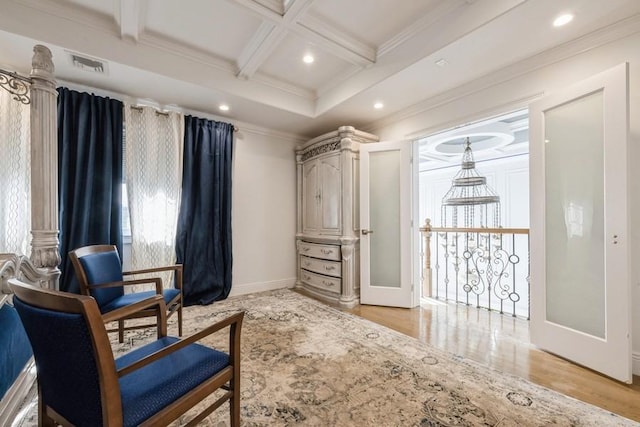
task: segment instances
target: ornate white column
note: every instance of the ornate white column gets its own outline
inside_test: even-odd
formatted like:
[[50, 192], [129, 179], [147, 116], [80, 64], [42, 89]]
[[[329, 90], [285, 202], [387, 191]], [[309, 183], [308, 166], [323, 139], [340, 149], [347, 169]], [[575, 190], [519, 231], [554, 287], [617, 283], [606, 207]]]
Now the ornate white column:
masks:
[[303, 171], [303, 166], [301, 150], [296, 150], [296, 191], [297, 197], [296, 236], [296, 278], [295, 287], [298, 288], [302, 286], [301, 275], [301, 269], [300, 246], [302, 231], [302, 206], [303, 194], [302, 183], [303, 179], [302, 175]]
[[32, 80], [31, 91], [31, 184], [32, 209], [31, 218], [32, 225], [31, 260], [35, 266], [45, 270], [49, 278], [48, 287], [57, 290], [60, 273], [58, 266], [60, 262], [58, 234], [58, 208], [57, 99], [56, 83], [51, 51], [45, 46], [35, 45], [30, 76]]
[[341, 247], [342, 273], [342, 289], [339, 303], [341, 307], [351, 308], [359, 303], [359, 264], [357, 246], [358, 238], [340, 237]]
[[359, 301], [359, 293], [360, 281], [358, 268], [359, 262], [356, 251], [359, 240], [359, 200], [357, 200], [359, 178], [357, 165], [358, 159], [357, 155], [359, 143], [355, 138], [355, 128], [348, 126], [343, 126], [338, 129], [340, 140], [342, 184], [342, 236], [340, 237], [342, 266], [342, 287], [340, 299], [340, 306], [349, 308], [355, 306]]

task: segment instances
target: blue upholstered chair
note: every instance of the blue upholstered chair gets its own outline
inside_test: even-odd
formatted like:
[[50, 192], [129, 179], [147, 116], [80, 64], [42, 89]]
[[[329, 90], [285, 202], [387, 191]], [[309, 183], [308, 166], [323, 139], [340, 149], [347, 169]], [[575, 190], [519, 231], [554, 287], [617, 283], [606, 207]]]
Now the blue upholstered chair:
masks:
[[[86, 426], [166, 426], [220, 388], [225, 392], [218, 398], [211, 396], [202, 410], [188, 422], [194, 426], [228, 400], [230, 404], [231, 426], [239, 426], [240, 358], [240, 334], [244, 312], [237, 313], [185, 339], [165, 336], [114, 359], [102, 317], [93, 297], [43, 289], [12, 279], [8, 282], [15, 293], [14, 304], [22, 321], [32, 346], [37, 368], [39, 404], [39, 424], [43, 426], [63, 425]], [[223, 329], [229, 329], [229, 353], [223, 352], [195, 343], [200, 339]]]
[[[104, 322], [118, 321], [119, 342], [123, 342], [125, 330], [133, 329], [146, 328], [157, 324], [137, 324], [133, 326], [125, 327], [125, 320], [144, 317], [156, 316], [156, 309], [144, 307], [144, 301], [156, 295], [161, 295], [166, 305], [168, 319], [173, 313], [178, 312], [178, 335], [182, 337], [182, 264], [147, 269], [123, 272], [121, 262], [116, 247], [112, 245], [92, 245], [73, 250], [69, 254], [71, 260], [80, 285], [81, 294], [91, 296], [95, 298], [102, 314]], [[162, 279], [158, 277], [130, 280], [124, 280], [125, 276], [163, 272], [164, 271], [174, 271], [176, 286], [163, 289]], [[151, 284], [155, 284], [155, 290], [141, 292], [125, 293], [124, 286]]]

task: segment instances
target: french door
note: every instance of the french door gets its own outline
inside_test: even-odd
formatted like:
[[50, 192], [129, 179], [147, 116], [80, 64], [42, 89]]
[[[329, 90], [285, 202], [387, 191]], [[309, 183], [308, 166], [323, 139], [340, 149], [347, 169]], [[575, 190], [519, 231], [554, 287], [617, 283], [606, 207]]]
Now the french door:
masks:
[[531, 256], [531, 341], [539, 347], [627, 383], [632, 382], [631, 337], [629, 252], [628, 135], [628, 66], [623, 64], [534, 102], [530, 108]]
[[414, 173], [411, 160], [412, 142], [382, 142], [373, 144], [361, 144], [360, 149], [360, 216], [361, 304], [403, 307], [415, 307], [414, 282], [412, 263], [412, 177]]

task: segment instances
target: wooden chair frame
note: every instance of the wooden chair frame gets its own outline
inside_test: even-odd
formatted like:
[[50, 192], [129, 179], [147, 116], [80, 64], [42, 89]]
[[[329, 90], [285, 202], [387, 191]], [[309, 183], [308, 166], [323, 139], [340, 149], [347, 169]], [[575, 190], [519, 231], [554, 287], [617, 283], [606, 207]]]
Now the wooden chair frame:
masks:
[[[156, 293], [162, 298], [163, 287], [161, 278], [157, 277], [119, 281], [90, 286], [85, 272], [80, 260], [83, 256], [108, 252], [117, 252], [117, 248], [113, 245], [92, 245], [73, 250], [69, 254], [80, 285], [80, 293], [91, 297], [90, 290], [99, 288], [120, 287], [154, 283]], [[109, 329], [108, 333], [118, 331], [120, 344], [124, 341], [124, 331], [151, 327], [157, 324], [150, 323], [125, 327], [125, 320], [148, 317], [156, 315], [156, 310], [144, 305], [137, 307], [133, 305], [102, 314], [104, 323], [118, 321], [118, 329]], [[121, 271], [124, 277], [140, 274], [145, 274], [169, 271], [174, 271], [176, 279], [176, 287], [179, 291], [178, 295], [166, 304], [166, 309], [168, 313], [165, 318], [165, 323], [176, 311], [178, 315], [178, 335], [182, 337], [182, 318], [183, 298], [182, 294], [183, 274], [182, 263], [160, 267], [127, 271]]]
[[[221, 389], [225, 390], [224, 394], [188, 422], [187, 426], [195, 426], [229, 399], [230, 405], [230, 418], [231, 426], [238, 427], [240, 423], [240, 344], [241, 330], [244, 312], [234, 314], [188, 337], [182, 339], [121, 369], [117, 369], [104, 323], [96, 302], [92, 297], [39, 288], [12, 278], [9, 282], [16, 296], [27, 304], [46, 309], [83, 315], [87, 322], [92, 338], [93, 349], [100, 381], [100, 391], [102, 407], [103, 426], [121, 426], [123, 422], [122, 404], [118, 379], [222, 329], [229, 327], [229, 351], [230, 365], [145, 421], [141, 426], [165, 426], [186, 412], [216, 390]], [[65, 418], [43, 402], [38, 384], [39, 404], [38, 408], [39, 425], [47, 427], [58, 425], [72, 426]], [[164, 305], [162, 299], [156, 304]], [[167, 336], [165, 328], [163, 336]], [[37, 366], [38, 355], [35, 356]]]

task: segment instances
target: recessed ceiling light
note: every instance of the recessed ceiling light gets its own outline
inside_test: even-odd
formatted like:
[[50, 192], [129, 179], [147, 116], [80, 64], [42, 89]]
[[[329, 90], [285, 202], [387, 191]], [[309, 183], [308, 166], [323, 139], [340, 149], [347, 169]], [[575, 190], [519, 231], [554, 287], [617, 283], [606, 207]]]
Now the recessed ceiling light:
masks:
[[313, 63], [315, 59], [314, 58], [311, 54], [308, 54], [303, 57], [303, 62], [309, 64]]
[[560, 27], [565, 25], [572, 21], [574, 17], [574, 15], [569, 13], [567, 13], [557, 16], [553, 22], [553, 26], [556, 27]]
[[377, 109], [382, 109], [384, 106], [385, 105], [381, 102], [377, 102], [374, 104], [374, 108]]
[[219, 107], [220, 110], [223, 111], [227, 111], [231, 108], [229, 106], [225, 104], [221, 104]]

